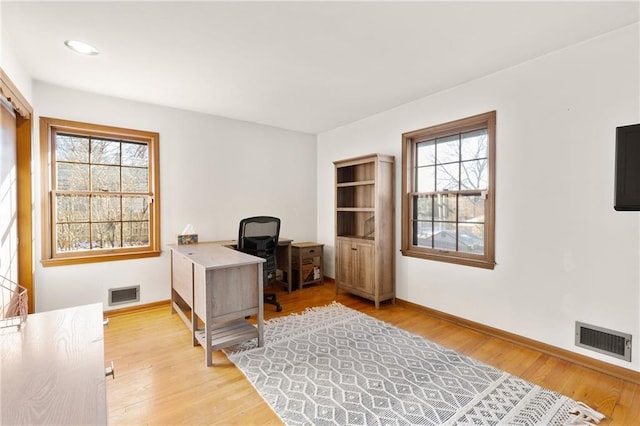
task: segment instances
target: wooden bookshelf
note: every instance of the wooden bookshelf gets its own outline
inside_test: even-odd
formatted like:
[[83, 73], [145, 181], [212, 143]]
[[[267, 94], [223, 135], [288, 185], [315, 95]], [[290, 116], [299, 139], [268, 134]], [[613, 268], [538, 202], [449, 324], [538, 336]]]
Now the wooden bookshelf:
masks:
[[377, 309], [380, 302], [395, 298], [394, 225], [394, 156], [373, 154], [366, 156], [353, 158], [334, 162], [336, 193], [335, 207], [336, 241], [336, 295], [341, 289], [374, 301]]

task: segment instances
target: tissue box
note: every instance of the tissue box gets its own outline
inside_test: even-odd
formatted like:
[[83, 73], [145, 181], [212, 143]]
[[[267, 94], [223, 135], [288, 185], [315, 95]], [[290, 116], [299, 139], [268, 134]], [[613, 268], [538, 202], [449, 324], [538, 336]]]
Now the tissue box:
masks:
[[198, 234], [184, 234], [182, 235], [178, 235], [178, 245], [198, 244]]

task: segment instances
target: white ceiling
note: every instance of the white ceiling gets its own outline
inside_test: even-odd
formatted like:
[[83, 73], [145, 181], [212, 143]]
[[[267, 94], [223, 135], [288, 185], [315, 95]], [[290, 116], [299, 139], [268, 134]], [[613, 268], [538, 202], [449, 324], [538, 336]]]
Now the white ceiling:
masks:
[[[639, 1], [477, 2], [339, 2], [202, 2], [94, 2], [33, 2], [0, 0], [2, 37], [6, 37], [22, 65], [34, 79], [71, 88], [270, 125], [310, 133], [322, 132], [523, 62], [561, 48], [639, 21]], [[93, 58], [71, 52], [62, 43], [68, 38], [91, 42], [101, 53]]]

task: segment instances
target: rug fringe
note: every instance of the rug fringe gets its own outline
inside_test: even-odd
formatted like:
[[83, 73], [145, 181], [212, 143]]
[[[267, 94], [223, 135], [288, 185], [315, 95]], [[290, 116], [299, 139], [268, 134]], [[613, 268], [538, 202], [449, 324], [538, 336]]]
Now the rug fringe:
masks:
[[308, 314], [313, 313], [324, 312], [328, 310], [337, 310], [359, 312], [347, 307], [336, 301], [334, 301], [328, 305], [320, 306], [307, 307], [304, 311], [297, 313], [292, 313], [285, 316], [272, 318], [264, 322], [264, 325], [271, 325], [280, 323], [284, 321], [289, 321], [293, 317], [299, 317]]
[[581, 401], [577, 401], [575, 406], [569, 412], [569, 420], [565, 425], [593, 425], [598, 424], [606, 417], [602, 414]]

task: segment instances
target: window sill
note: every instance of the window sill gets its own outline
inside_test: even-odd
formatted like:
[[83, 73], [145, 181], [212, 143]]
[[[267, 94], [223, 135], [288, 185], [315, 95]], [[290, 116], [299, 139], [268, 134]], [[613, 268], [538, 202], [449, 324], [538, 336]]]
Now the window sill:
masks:
[[86, 256], [66, 257], [47, 259], [40, 260], [43, 267], [62, 266], [69, 265], [93, 263], [124, 260], [153, 257], [158, 257], [161, 255], [161, 251], [157, 250], [158, 251], [150, 251], [131, 253], [125, 253], [109, 254]]
[[430, 253], [420, 250], [402, 249], [401, 252], [404, 256], [437, 261], [468, 266], [476, 267], [493, 270], [496, 264], [494, 260], [489, 260], [482, 258], [459, 256], [452, 252], [434, 253]]

